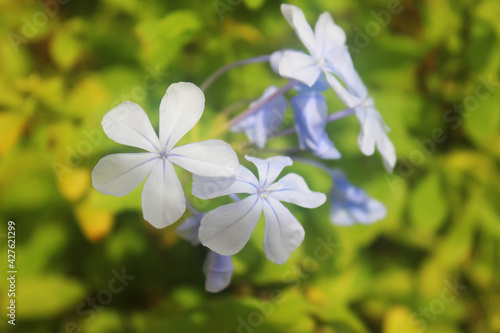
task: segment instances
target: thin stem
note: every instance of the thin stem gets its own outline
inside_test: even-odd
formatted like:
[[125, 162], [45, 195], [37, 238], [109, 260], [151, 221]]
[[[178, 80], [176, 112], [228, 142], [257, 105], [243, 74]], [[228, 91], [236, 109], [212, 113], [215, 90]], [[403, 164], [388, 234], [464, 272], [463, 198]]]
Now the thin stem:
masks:
[[208, 78], [203, 82], [201, 86], [201, 90], [206, 91], [211, 84], [220, 76], [226, 72], [236, 67], [237, 67], [249, 64], [266, 62], [270, 60], [271, 55], [262, 55], [264, 56], [260, 56], [256, 57], [235, 62], [224, 66], [215, 72]]
[[266, 98], [256, 103], [251, 107], [228, 122], [228, 127], [230, 127], [243, 119], [260, 110], [264, 106], [275, 98], [283, 94], [294, 87], [298, 81], [294, 80], [290, 80], [287, 84], [270, 95]]
[[247, 99], [238, 101], [229, 106], [222, 111], [221, 110], [221, 114], [225, 116], [229, 116], [231, 113], [240, 108], [249, 104], [254, 101], [255, 101], [255, 98], [251, 98], [253, 99]]
[[[327, 123], [329, 123], [346, 117], [351, 115], [355, 113], [354, 109], [350, 108], [349, 109], [345, 109], [334, 113], [329, 115], [326, 120]], [[288, 135], [292, 134], [296, 132], [296, 128], [295, 127], [291, 127], [289, 128], [284, 130], [270, 136], [268, 139], [271, 139]]]

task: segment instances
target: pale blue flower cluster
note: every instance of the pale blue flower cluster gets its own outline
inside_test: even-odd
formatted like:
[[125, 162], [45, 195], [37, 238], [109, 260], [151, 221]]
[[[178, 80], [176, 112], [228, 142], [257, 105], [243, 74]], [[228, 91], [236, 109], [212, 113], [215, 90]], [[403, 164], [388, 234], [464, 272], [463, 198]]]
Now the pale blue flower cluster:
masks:
[[[209, 140], [177, 146], [180, 139], [197, 124], [203, 114], [205, 99], [203, 91], [192, 83], [179, 82], [171, 85], [160, 103], [158, 136], [144, 111], [138, 104], [124, 102], [107, 113], [103, 118], [102, 125], [107, 136], [118, 143], [143, 149], [147, 152], [112, 154], [101, 159], [92, 171], [92, 181], [95, 188], [103, 194], [123, 196], [129, 193], [146, 179], [142, 193], [143, 218], [156, 228], [167, 227], [180, 220], [188, 207], [192, 215], [177, 228], [177, 234], [195, 245], [201, 244], [209, 249], [203, 268], [206, 279], [205, 289], [210, 292], [218, 292], [229, 286], [234, 269], [232, 258], [247, 244], [263, 214], [264, 228], [263, 250], [267, 259], [276, 264], [284, 264], [304, 240], [305, 232], [302, 225], [282, 202], [312, 209], [321, 206], [326, 200], [326, 194], [311, 191], [303, 177], [297, 174], [289, 173], [279, 178], [284, 168], [293, 165], [293, 158], [286, 156], [275, 156], [264, 159], [250, 156], [244, 158], [257, 168], [258, 177], [242, 164], [236, 153], [228, 143], [220, 140]], [[278, 51], [267, 57], [276, 73], [291, 81], [283, 88], [269, 87], [261, 98], [250, 104], [249, 109], [229, 122], [232, 132], [245, 132], [249, 140], [265, 153], [266, 141], [272, 138], [281, 126], [289, 103], [293, 112], [300, 149], [309, 151], [316, 157], [323, 160], [335, 160], [342, 157], [327, 133], [327, 122], [355, 114], [362, 128], [357, 142], [364, 155], [373, 155], [376, 146], [383, 157], [386, 168], [391, 171], [396, 163], [395, 149], [386, 134], [387, 128], [354, 67], [345, 43], [346, 35], [327, 12], [321, 15], [313, 31], [299, 7], [285, 4], [281, 6], [283, 14], [307, 49], [308, 53], [292, 50]], [[314, 160], [300, 159], [328, 172], [332, 179], [330, 220], [336, 225], [369, 224], [384, 218], [387, 213], [384, 205], [368, 196], [363, 190], [350, 184], [342, 170], [328, 167]], [[192, 207], [174, 168], [174, 164], [193, 174], [192, 195], [204, 200], [227, 196], [236, 201], [202, 213]], [[325, 95], [331, 87], [348, 109], [329, 115]], [[291, 89], [297, 93], [288, 101], [283, 93]], [[247, 195], [241, 201], [236, 194]]]

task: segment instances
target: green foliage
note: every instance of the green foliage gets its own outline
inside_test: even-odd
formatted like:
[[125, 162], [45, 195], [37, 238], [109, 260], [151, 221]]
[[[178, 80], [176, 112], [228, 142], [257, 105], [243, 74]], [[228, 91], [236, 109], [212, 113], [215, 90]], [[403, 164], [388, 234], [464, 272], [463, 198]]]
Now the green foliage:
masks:
[[[157, 126], [159, 102], [170, 83], [187, 80], [200, 85], [212, 72], [228, 63], [285, 48], [303, 48], [280, 12], [278, 2], [261, 0], [213, 1], [69, 1], [48, 9], [42, 4], [56, 1], [0, 1], [2, 15], [0, 51], [0, 189], [1, 251], [6, 254], [6, 221], [16, 221], [17, 323], [13, 331], [2, 312], [1, 331], [30, 332], [202, 332], [495, 332], [500, 331], [500, 169], [500, 3], [495, 0], [436, 0], [395, 2], [400, 10], [382, 25], [380, 13], [388, 12], [390, 0], [359, 1], [339, 0], [289, 1], [302, 7], [311, 23], [325, 10], [346, 30], [354, 62], [390, 129], [400, 159], [393, 175], [385, 174], [379, 154], [366, 158], [357, 147], [359, 124], [351, 117], [328, 125], [328, 132], [345, 158], [328, 164], [345, 170], [350, 180], [387, 206], [388, 218], [373, 225], [335, 226], [329, 220], [329, 202], [314, 211], [289, 207], [306, 228], [306, 240], [285, 265], [279, 266], [266, 261], [262, 250], [263, 220], [245, 249], [234, 257], [235, 271], [231, 287], [219, 294], [205, 293], [202, 266], [206, 251], [176, 237], [175, 226], [158, 231], [141, 219], [141, 186], [122, 199], [103, 195], [92, 188], [90, 174], [97, 161], [108, 153], [136, 151], [116, 144], [104, 136], [100, 123], [106, 112], [126, 99], [140, 104]], [[221, 112], [237, 101], [258, 97], [269, 84], [285, 84], [264, 64], [255, 64], [226, 73], [206, 93], [206, 111], [200, 122], [182, 142], [219, 138], [230, 142], [241, 158], [245, 154], [266, 157], [298, 144], [293, 135], [269, 141], [269, 152], [247, 145], [244, 135], [228, 134], [225, 123], [246, 105], [229, 115]], [[288, 170], [302, 174], [313, 190], [327, 193], [332, 185], [328, 174], [298, 162]], [[178, 172], [188, 195], [202, 212], [228, 202], [227, 198], [205, 201], [190, 197], [190, 173]], [[93, 308], [88, 299], [119, 289], [103, 307]], [[0, 305], [6, 311], [8, 285], [4, 278], [0, 283]], [[331, 112], [343, 108], [331, 91], [327, 97]], [[123, 269], [134, 278], [119, 286], [116, 277]], [[361, 33], [367, 34], [364, 47], [359, 44]], [[289, 112], [284, 128], [293, 125]], [[0, 269], [8, 271], [4, 254]], [[366, 30], [378, 26], [376, 35]]]

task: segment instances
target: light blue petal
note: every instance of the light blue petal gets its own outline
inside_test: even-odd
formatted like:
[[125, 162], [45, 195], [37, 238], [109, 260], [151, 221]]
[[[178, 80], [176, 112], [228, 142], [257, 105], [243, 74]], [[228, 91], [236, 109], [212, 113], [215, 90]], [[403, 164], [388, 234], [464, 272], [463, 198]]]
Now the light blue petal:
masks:
[[330, 87], [325, 77], [321, 75], [320, 75], [317, 80], [312, 87], [310, 87], [302, 83], [298, 83], [294, 88], [296, 91], [301, 92], [322, 92], [328, 90]]
[[330, 218], [334, 224], [343, 226], [350, 225], [357, 223], [368, 224], [373, 223], [384, 218], [387, 213], [386, 207], [378, 201], [369, 197], [363, 190], [349, 183], [344, 173], [338, 169], [331, 172], [334, 181], [334, 185], [330, 194], [330, 199], [332, 202], [330, 213]]
[[258, 170], [260, 187], [266, 187], [273, 183], [282, 171], [284, 167], [293, 165], [293, 161], [289, 157], [283, 156], [276, 156], [269, 158], [265, 160], [245, 155], [245, 158], [249, 161], [255, 164]]
[[318, 92], [306, 92], [298, 95], [291, 99], [291, 103], [294, 114], [295, 122], [295, 126], [298, 134], [299, 142], [301, 149], [309, 149], [317, 156], [323, 159], [339, 159], [341, 155], [329, 138], [326, 132], [327, 105], [324, 96]]
[[240, 165], [237, 170], [235, 175], [230, 177], [204, 177], [196, 175], [193, 175], [193, 181], [192, 194], [201, 199], [210, 199], [236, 193], [244, 193], [253, 194], [257, 193], [259, 186], [259, 181], [251, 171]]
[[284, 264], [288, 259], [291, 254], [303, 241], [305, 234], [303, 227], [290, 211], [277, 200], [269, 196], [265, 201], [263, 208], [266, 220], [265, 227], [263, 246], [267, 259], [276, 264]]
[[200, 224], [203, 214], [195, 214], [184, 221], [176, 230], [176, 234], [183, 239], [189, 241], [194, 246], [200, 244], [198, 236]]
[[224, 289], [230, 284], [232, 275], [234, 270], [234, 267], [231, 256], [226, 256], [220, 255], [213, 251], [209, 251], [204, 263], [203, 271], [206, 277], [205, 287], [206, 291], [214, 293], [220, 292]]
[[300, 176], [294, 173], [290, 173], [285, 176], [275, 183], [268, 187], [269, 195], [277, 200], [292, 203], [299, 206], [307, 208], [315, 208], [320, 206], [326, 201], [326, 197], [323, 193], [313, 192], [309, 189], [304, 179]]
[[[237, 123], [231, 127], [231, 132], [245, 132], [250, 141], [258, 146], [258, 147], [263, 148], [267, 140], [267, 137], [280, 127], [287, 107], [287, 102], [284, 96], [280, 95], [273, 99], [256, 112]], [[251, 104], [250, 107], [263, 101], [276, 92], [279, 88], [275, 86], [271, 86], [266, 90], [261, 98]]]
[[240, 201], [221, 206], [205, 214], [201, 222], [199, 233], [200, 243], [221, 255], [234, 255], [243, 248], [250, 238], [262, 212], [262, 200], [256, 195], [252, 195]]

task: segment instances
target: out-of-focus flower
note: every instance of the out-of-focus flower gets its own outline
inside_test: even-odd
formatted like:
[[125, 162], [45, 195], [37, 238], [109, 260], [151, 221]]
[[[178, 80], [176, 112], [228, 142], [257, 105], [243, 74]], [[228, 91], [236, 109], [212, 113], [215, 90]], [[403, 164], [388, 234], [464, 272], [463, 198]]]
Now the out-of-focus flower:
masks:
[[246, 167], [240, 166], [235, 175], [226, 179], [216, 179], [198, 176], [194, 176], [192, 194], [202, 199], [209, 199], [235, 193], [246, 193], [251, 195], [240, 201], [219, 207], [205, 214], [201, 222], [199, 234], [201, 243], [221, 255], [232, 255], [240, 251], [249, 240], [263, 210], [265, 218], [265, 227], [263, 247], [267, 258], [274, 263], [281, 264], [285, 263], [290, 255], [302, 242], [304, 238], [304, 230], [301, 224], [293, 215], [280, 201], [284, 201], [308, 208], [316, 208], [325, 202], [326, 198], [324, 194], [311, 191], [302, 177], [292, 173], [283, 177], [277, 182], [273, 183], [281, 172], [284, 167], [292, 165], [292, 161], [289, 157], [277, 156], [264, 160], [247, 156], [245, 158], [256, 165], [259, 173], [259, 180]]
[[331, 202], [330, 219], [335, 224], [345, 226], [357, 223], [368, 224], [373, 223], [384, 218], [387, 213], [386, 207], [378, 201], [368, 196], [365, 191], [349, 183], [344, 173], [340, 169], [331, 170], [331, 175], [333, 179], [334, 183], [329, 197]]
[[324, 97], [320, 92], [312, 91], [301, 93], [291, 99], [291, 105], [294, 113], [295, 125], [297, 132], [301, 149], [308, 149], [316, 156], [323, 159], [337, 159], [341, 157], [340, 153], [329, 138], [326, 131], [327, 119], [327, 105]]
[[[249, 140], [260, 148], [264, 148], [266, 142], [269, 135], [279, 128], [282, 122], [284, 114], [287, 108], [287, 102], [284, 96], [281, 95], [274, 98], [263, 106], [261, 109], [245, 118], [240, 121], [231, 127], [231, 132], [245, 132]], [[266, 90], [261, 98], [250, 105], [251, 107], [267, 98], [278, 90], [276, 86], [271, 86]]]
[[[230, 284], [232, 275], [234, 268], [231, 256], [223, 256], [216, 253], [211, 250], [210, 249], [203, 264], [203, 271], [206, 277], [205, 286], [206, 291], [215, 293], [223, 290]], [[199, 245], [200, 243], [198, 236], [201, 220], [204, 214], [195, 213], [191, 217], [187, 219], [176, 229], [176, 233], [182, 238], [190, 242], [194, 246]]]
[[236, 154], [230, 145], [220, 140], [210, 140], [174, 147], [177, 142], [198, 122], [203, 112], [205, 99], [202, 91], [195, 84], [182, 82], [170, 85], [160, 104], [160, 121], [159, 138], [156, 134], [145, 112], [139, 105], [129, 102], [124, 102], [107, 113], [103, 118], [102, 125], [107, 136], [118, 143], [144, 149], [146, 153], [126, 153], [109, 155], [101, 159], [92, 172], [92, 182], [95, 188], [102, 193], [117, 196], [123, 196], [129, 193], [135, 188], [149, 175], [142, 193], [143, 218], [157, 228], [162, 228], [172, 224], [180, 218], [186, 209], [184, 191], [172, 164], [176, 164], [192, 173], [205, 176], [230, 176], [235, 172], [239, 164]]

